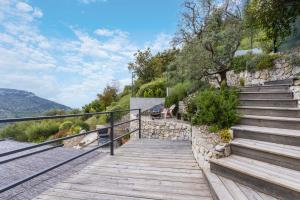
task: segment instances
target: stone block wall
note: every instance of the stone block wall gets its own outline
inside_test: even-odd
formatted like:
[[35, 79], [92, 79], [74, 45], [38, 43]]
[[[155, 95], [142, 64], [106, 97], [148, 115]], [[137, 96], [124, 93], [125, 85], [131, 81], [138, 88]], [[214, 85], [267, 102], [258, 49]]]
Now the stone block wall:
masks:
[[229, 71], [227, 74], [228, 85], [233, 86], [239, 86], [239, 82], [242, 77], [245, 81], [245, 85], [253, 85], [262, 84], [267, 81], [281, 80], [284, 79], [293, 78], [299, 76], [300, 70], [300, 66], [293, 66], [289, 65], [287, 61], [284, 59], [278, 59], [275, 63], [275, 65], [273, 69], [265, 69], [260, 71], [252, 72], [245, 71], [238, 73], [234, 73], [233, 71]]
[[192, 129], [192, 150], [195, 158], [197, 162], [201, 168], [206, 168], [208, 165], [210, 159], [213, 158], [220, 158], [231, 155], [230, 154], [230, 148], [229, 144], [225, 143], [222, 143], [219, 136], [215, 133], [210, 133], [207, 126], [193, 126]]
[[[142, 124], [141, 130], [142, 136], [142, 138], [155, 139], [160, 139], [181, 140], [191, 140], [191, 126], [190, 124], [183, 121], [178, 120], [174, 119], [156, 119], [152, 120], [149, 116], [142, 116], [141, 122]], [[131, 124], [130, 130], [134, 130], [138, 128], [138, 122], [136, 121], [131, 123]], [[138, 137], [138, 133], [136, 133], [131, 137], [134, 138]]]

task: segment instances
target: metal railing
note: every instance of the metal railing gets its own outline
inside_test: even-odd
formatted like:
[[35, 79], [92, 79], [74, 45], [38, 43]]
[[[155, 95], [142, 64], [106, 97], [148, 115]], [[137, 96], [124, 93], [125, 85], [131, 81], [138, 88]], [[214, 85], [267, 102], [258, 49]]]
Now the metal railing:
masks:
[[[67, 118], [88, 116], [101, 115], [105, 114], [110, 115], [109, 119], [110, 125], [78, 134], [50, 140], [37, 144], [2, 153], [0, 153], [0, 157], [2, 157], [26, 151], [47, 145], [52, 144], [73, 138], [90, 134], [91, 133], [106, 129], [110, 129], [109, 138], [110, 140], [89, 150], [72, 157], [66, 160], [39, 171], [34, 174], [0, 188], [0, 193], [4, 192], [15, 187], [32, 179], [43, 174], [59, 167], [65, 164], [90, 153], [107, 145], [111, 146], [110, 147], [110, 155], [114, 155], [114, 142], [126, 136], [138, 131], [139, 138], [141, 138], [141, 109], [132, 109], [128, 110], [121, 110], [109, 112], [102, 112], [90, 113], [78, 114], [64, 115], [48, 116], [34, 117], [20, 118], [0, 119], [0, 124], [5, 123], [28, 121], [42, 120], [49, 119], [60, 119]], [[138, 121], [138, 128], [115, 138], [114, 135], [114, 127], [128, 123]], [[138, 118], [114, 124], [114, 114], [121, 112], [129, 112], [132, 111], [138, 111]], [[58, 147], [62, 147], [64, 145], [62, 144], [39, 150], [20, 155], [15, 157], [0, 161], [0, 165], [11, 161], [29, 156], [54, 149]]]

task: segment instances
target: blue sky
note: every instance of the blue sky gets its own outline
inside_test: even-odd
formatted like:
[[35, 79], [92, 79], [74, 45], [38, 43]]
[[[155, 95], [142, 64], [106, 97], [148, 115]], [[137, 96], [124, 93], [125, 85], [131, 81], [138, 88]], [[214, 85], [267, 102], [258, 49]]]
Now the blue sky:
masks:
[[138, 49], [143, 49], [150, 47], [154, 53], [170, 47], [169, 43], [176, 31], [182, 0], [0, 0], [0, 87], [19, 89], [30, 91], [42, 97], [47, 98], [72, 107], [80, 107], [94, 99], [99, 92], [109, 83], [114, 80], [118, 80], [120, 87], [130, 83], [130, 74], [127, 68], [127, 63], [132, 61], [134, 52]]

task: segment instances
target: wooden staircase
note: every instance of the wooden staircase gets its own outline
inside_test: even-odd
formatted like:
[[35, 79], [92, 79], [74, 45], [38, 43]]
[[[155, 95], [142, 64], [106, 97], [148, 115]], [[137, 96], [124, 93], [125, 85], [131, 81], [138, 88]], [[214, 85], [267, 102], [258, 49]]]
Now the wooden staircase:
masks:
[[[238, 109], [241, 114], [241, 119], [239, 125], [232, 127], [234, 139], [231, 143], [231, 147], [232, 155], [226, 158], [210, 160], [210, 172], [206, 173], [207, 179], [214, 194], [214, 198], [222, 200], [229, 199], [259, 199], [263, 200], [272, 199], [280, 199], [293, 200], [300, 199], [300, 110], [298, 107], [298, 100], [293, 99], [293, 94], [288, 90], [292, 83], [289, 81], [281, 81], [279, 82], [269, 82], [262, 86], [251, 86], [241, 88], [240, 97], [240, 105]], [[248, 188], [248, 192], [243, 192], [243, 187]]]

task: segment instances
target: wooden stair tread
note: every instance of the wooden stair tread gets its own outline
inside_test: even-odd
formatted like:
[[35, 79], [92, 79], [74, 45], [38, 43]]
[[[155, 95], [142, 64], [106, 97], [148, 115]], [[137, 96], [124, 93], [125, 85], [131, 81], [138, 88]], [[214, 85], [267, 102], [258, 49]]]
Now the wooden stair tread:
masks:
[[272, 183], [295, 191], [300, 192], [300, 172], [275, 165], [239, 156], [231, 155], [230, 157], [219, 159], [212, 159], [209, 161], [216, 164], [239, 172]]
[[241, 125], [236, 125], [232, 127], [231, 128], [231, 129], [236, 130], [246, 131], [257, 132], [265, 134], [282, 135], [282, 136], [293, 137], [299, 138], [300, 136], [300, 132], [299, 130], [287, 129], [278, 128], [262, 127], [257, 126]]
[[244, 86], [241, 88], [246, 88], [261, 87], [267, 87], [265, 88], [270, 87], [285, 86], [290, 86], [290, 84], [278, 84], [274, 85], [250, 85]]
[[222, 200], [277, 200], [279, 199], [273, 197], [266, 194], [264, 194], [253, 189], [243, 185], [224, 177], [217, 175], [213, 173], [208, 170], [203, 170], [204, 173], [210, 185], [217, 196], [217, 199]]
[[299, 100], [293, 99], [242, 99], [239, 101], [297, 101]]
[[228, 190], [220, 179], [219, 176], [213, 173], [206, 169], [203, 169], [203, 172], [210, 186], [219, 200], [234, 200], [234, 199]]
[[273, 110], [283, 110], [296, 111], [300, 111], [300, 108], [290, 107], [273, 107], [257, 106], [239, 106], [236, 108], [243, 109], [255, 109], [268, 110], [272, 109]]
[[253, 188], [248, 187], [238, 183], [234, 182], [238, 187], [242, 190], [249, 200], [279, 200], [276, 198], [271, 196], [257, 191], [252, 189]]
[[243, 94], [258, 94], [256, 93], [263, 94], [290, 94], [293, 92], [287, 91], [273, 91], [275, 92], [271, 91], [267, 92], [268, 91], [241, 91], [238, 93]]
[[276, 154], [292, 158], [296, 159], [300, 159], [300, 147], [294, 146], [289, 145], [279, 144], [268, 142], [253, 140], [249, 139], [237, 138], [232, 141], [231, 144], [239, 146], [246, 147], [251, 149], [258, 150], [262, 151]]
[[238, 186], [234, 183], [235, 182], [229, 179], [224, 178], [221, 176], [219, 176], [220, 179], [225, 186], [233, 197], [234, 199], [241, 200], [248, 200], [248, 199]]
[[300, 122], [300, 118], [296, 118], [284, 117], [280, 117], [266, 116], [250, 115], [242, 115], [241, 118], [259, 119], [266, 120], [281, 121], [289, 121]]

